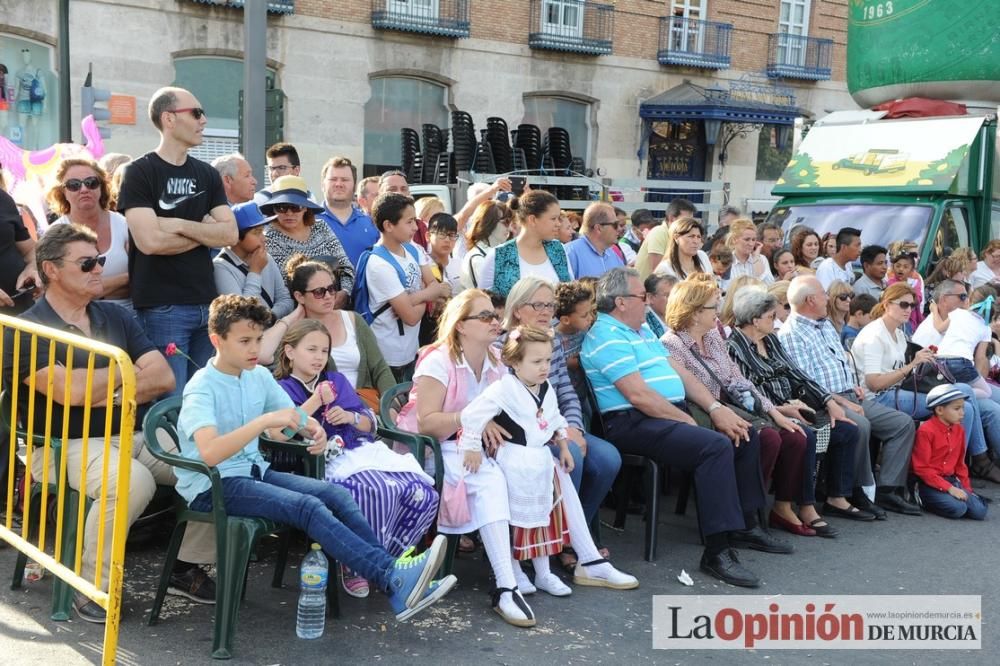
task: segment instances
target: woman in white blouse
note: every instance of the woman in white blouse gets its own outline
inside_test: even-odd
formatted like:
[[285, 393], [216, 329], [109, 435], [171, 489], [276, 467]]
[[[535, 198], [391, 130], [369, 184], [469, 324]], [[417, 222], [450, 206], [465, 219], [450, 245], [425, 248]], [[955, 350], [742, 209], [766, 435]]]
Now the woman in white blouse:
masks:
[[[884, 291], [880, 302], [872, 310], [873, 320], [860, 331], [850, 350], [863, 377], [866, 388], [875, 395], [875, 400], [885, 406], [896, 409], [919, 419], [926, 419], [932, 414], [926, 405], [926, 394], [915, 391], [916, 387], [912, 380], [912, 371], [923, 363], [935, 361], [935, 353], [928, 348], [916, 352], [912, 361], [906, 362], [907, 339], [901, 327], [909, 319], [911, 311], [917, 301], [915, 291], [907, 283], [895, 283]], [[967, 396], [965, 414], [962, 425], [965, 430], [967, 447], [973, 455], [985, 455], [986, 443], [981, 421], [979, 405], [972, 388], [965, 384], [958, 383], [954, 385]]]

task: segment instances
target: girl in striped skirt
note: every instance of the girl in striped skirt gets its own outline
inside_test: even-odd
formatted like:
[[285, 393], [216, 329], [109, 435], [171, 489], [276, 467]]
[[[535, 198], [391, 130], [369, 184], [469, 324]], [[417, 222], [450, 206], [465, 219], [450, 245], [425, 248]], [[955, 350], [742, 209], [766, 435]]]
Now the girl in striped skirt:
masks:
[[[328, 440], [325, 470], [326, 479], [349, 490], [381, 543], [390, 554], [398, 556], [418, 542], [428, 530], [437, 514], [439, 498], [432, 481], [411, 454], [398, 454], [380, 441], [375, 441], [376, 419], [374, 412], [364, 404], [343, 374], [327, 370], [331, 340], [329, 333], [321, 321], [301, 320], [289, 327], [281, 342], [275, 376], [294, 402], [323, 424]], [[352, 597], [367, 597], [369, 592], [367, 580], [346, 569], [341, 572], [344, 588]]]
[[[550, 571], [549, 558], [571, 543], [579, 556], [573, 579], [576, 584], [631, 590], [639, 585], [635, 578], [616, 569], [606, 560], [601, 558], [593, 541], [578, 497], [569, 475], [574, 465], [566, 437], [567, 422], [559, 411], [555, 393], [547, 380], [552, 353], [554, 332], [531, 326], [520, 326], [511, 331], [504, 345], [501, 358], [514, 371], [489, 387], [462, 410], [459, 449], [466, 453], [466, 459], [480, 457], [471, 467], [478, 467], [482, 449], [481, 432], [491, 420], [512, 435], [509, 440], [486, 454], [494, 457], [506, 477], [511, 523], [513, 527], [514, 571], [518, 589], [525, 595], [540, 589], [555, 596], [571, 595], [571, 589]], [[535, 570], [534, 584], [520, 571], [519, 561], [531, 559]], [[561, 450], [556, 462], [545, 446], [554, 443]]]

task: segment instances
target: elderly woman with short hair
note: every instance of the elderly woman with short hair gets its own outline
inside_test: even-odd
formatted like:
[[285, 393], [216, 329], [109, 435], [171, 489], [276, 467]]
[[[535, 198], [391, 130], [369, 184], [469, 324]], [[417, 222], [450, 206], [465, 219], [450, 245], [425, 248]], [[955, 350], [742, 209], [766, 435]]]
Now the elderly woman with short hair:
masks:
[[[770, 524], [801, 536], [815, 536], [818, 528], [824, 532], [830, 529], [815, 511], [812, 474], [815, 464], [815, 437], [781, 411], [746, 378], [728, 354], [726, 345], [717, 327], [717, 312], [720, 298], [717, 286], [712, 282], [700, 280], [684, 280], [673, 288], [667, 308], [667, 323], [671, 330], [661, 338], [670, 353], [719, 400], [725, 402], [747, 421], [759, 423], [760, 457], [766, 489], [773, 477], [776, 501], [769, 520]], [[790, 508], [793, 500], [800, 505], [801, 518]]]
[[[734, 308], [734, 326], [728, 342], [728, 352], [747, 378], [788, 416], [811, 422], [816, 431], [818, 450], [825, 450], [826, 511], [860, 520], [872, 520], [875, 516], [853, 507], [846, 498], [850, 496], [854, 485], [853, 462], [859, 434], [857, 426], [849, 421], [844, 411], [826, 391], [799, 369], [785, 351], [774, 332], [776, 318], [780, 307], [774, 295], [760, 288], [745, 288]], [[836, 535], [836, 531], [803, 513], [803, 518], [820, 536], [831, 537]], [[805, 483], [813, 481], [810, 474]]]

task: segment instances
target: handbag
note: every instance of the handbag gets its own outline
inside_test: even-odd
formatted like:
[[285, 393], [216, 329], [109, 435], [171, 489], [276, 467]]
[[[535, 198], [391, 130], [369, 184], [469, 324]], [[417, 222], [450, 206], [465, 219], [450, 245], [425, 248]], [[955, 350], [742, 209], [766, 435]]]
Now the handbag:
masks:
[[378, 412], [380, 408], [380, 394], [377, 388], [371, 387], [361, 388], [356, 389], [356, 392], [363, 402], [370, 408]]
[[697, 350], [693, 348], [692, 353], [694, 357], [703, 367], [709, 375], [720, 386], [720, 401], [753, 426], [757, 430], [776, 427], [774, 423], [769, 416], [764, 415], [759, 399], [754, 395], [754, 409], [752, 414], [744, 408], [741, 400], [730, 391], [726, 385], [722, 382], [701, 357]]
[[[956, 379], [948, 368], [943, 364], [935, 360], [922, 363], [915, 367], [911, 372], [896, 388], [897, 394], [900, 388], [911, 390], [915, 393], [927, 393], [938, 385], [956, 383]], [[907, 363], [912, 362], [917, 352], [924, 348], [914, 342], [908, 342], [904, 356]]]
[[464, 473], [455, 484], [444, 481], [440, 496], [438, 523], [440, 527], [459, 528], [470, 522], [471, 518], [464, 477]]
[[33, 78], [30, 85], [29, 96], [30, 102], [38, 103], [44, 101], [46, 94], [40, 76], [40, 69]]

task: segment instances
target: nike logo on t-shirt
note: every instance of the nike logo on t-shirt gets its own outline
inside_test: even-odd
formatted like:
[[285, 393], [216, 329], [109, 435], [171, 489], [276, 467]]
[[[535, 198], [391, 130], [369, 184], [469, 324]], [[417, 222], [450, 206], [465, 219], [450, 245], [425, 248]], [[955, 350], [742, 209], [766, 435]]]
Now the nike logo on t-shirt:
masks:
[[196, 193], [183, 195], [178, 197], [173, 198], [169, 201], [165, 201], [163, 196], [159, 199], [158, 204], [162, 210], [171, 210], [175, 208], [186, 201], [196, 198], [204, 194], [204, 190]]

